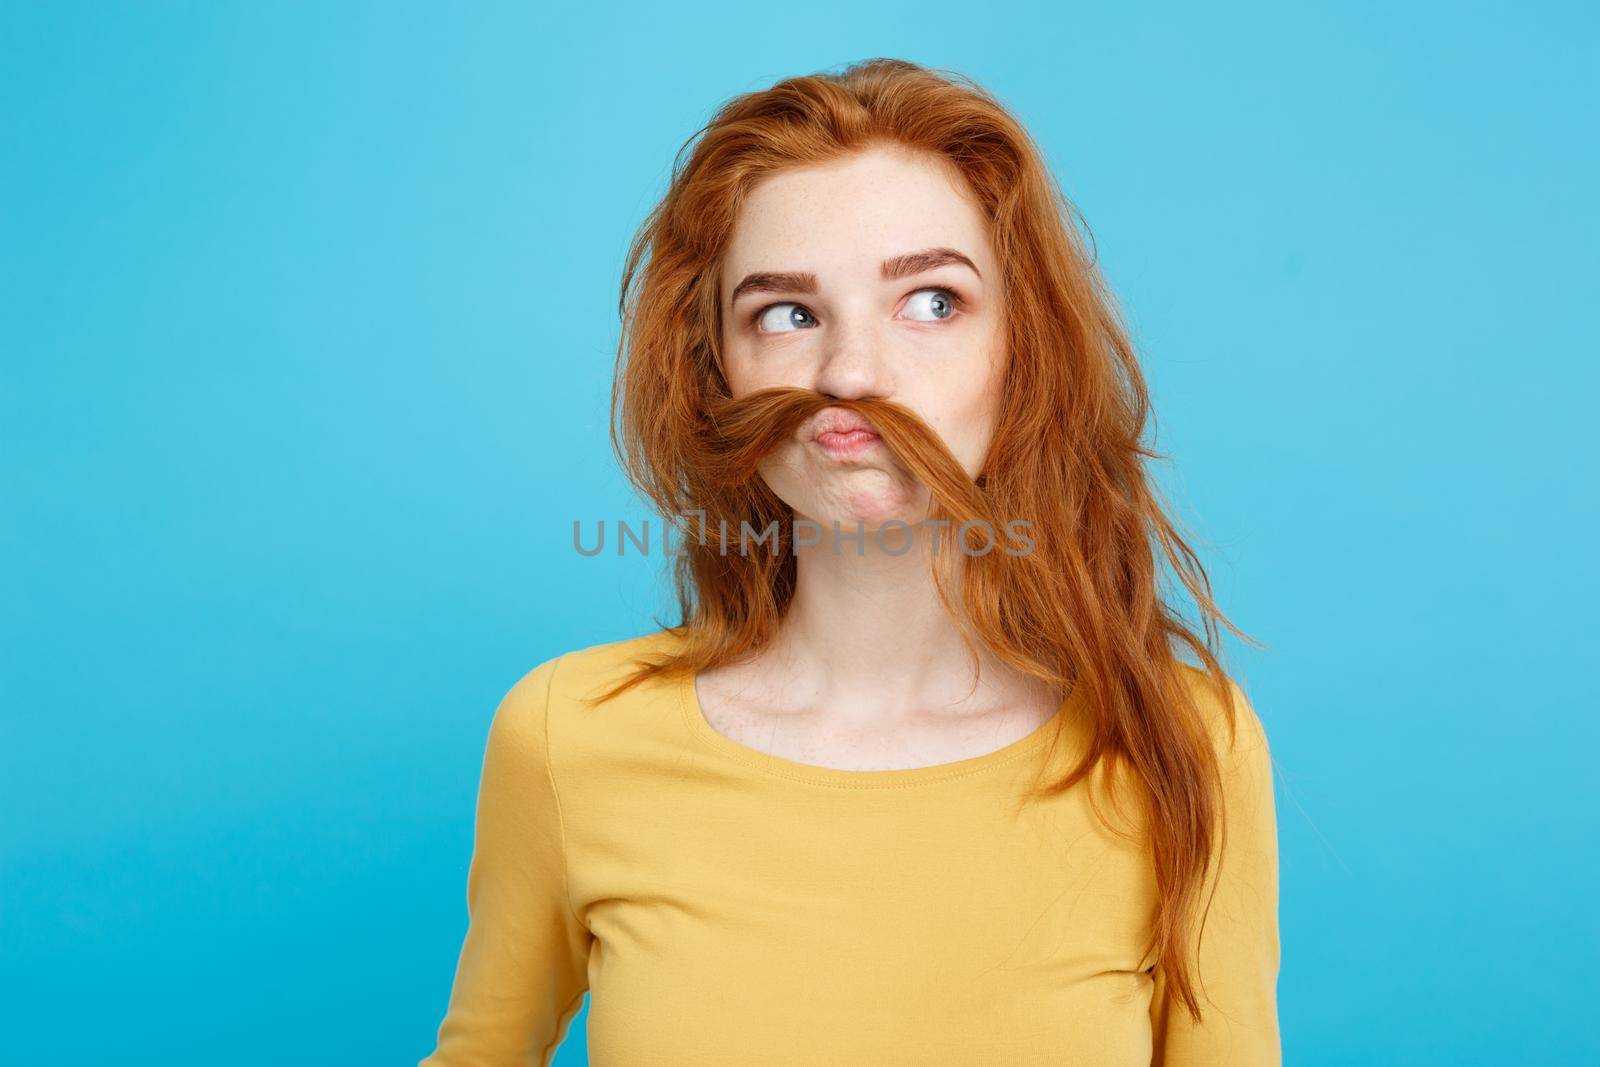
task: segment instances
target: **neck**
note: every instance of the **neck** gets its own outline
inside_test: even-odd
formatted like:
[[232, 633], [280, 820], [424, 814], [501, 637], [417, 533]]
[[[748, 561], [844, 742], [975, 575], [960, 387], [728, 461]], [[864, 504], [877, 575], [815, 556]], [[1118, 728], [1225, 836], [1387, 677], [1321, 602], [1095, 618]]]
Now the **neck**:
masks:
[[[831, 525], [820, 544], [802, 546], [797, 557], [796, 591], [771, 652], [800, 690], [816, 694], [817, 704], [830, 707], [839, 718], [875, 722], [955, 714], [974, 705], [1013, 703], [1028, 686], [983, 649], [975, 663], [960, 637], [958, 626], [941, 602], [930, 569], [934, 557], [930, 530], [918, 527], [910, 548], [897, 556], [884, 551], [871, 530], [861, 544], [851, 539], [833, 547]], [[887, 530], [881, 542], [896, 551], [906, 543], [906, 530]], [[953, 550], [946, 530], [937, 551]]]

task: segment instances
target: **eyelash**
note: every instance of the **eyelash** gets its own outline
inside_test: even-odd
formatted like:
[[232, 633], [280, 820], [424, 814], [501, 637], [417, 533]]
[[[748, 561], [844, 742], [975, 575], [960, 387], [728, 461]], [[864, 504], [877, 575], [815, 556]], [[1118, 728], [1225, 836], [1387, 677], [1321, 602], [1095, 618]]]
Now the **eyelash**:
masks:
[[[934, 291], [946, 293], [953, 297], [957, 313], [944, 320], [936, 320], [947, 322], [966, 311], [967, 302], [964, 296], [959, 290], [949, 286], [924, 286], [912, 291], [907, 295], [913, 295], [925, 291]], [[747, 326], [755, 330], [763, 316], [774, 307], [789, 304], [804, 305], [797, 301], [785, 300], [765, 304], [757, 309], [747, 317]]]

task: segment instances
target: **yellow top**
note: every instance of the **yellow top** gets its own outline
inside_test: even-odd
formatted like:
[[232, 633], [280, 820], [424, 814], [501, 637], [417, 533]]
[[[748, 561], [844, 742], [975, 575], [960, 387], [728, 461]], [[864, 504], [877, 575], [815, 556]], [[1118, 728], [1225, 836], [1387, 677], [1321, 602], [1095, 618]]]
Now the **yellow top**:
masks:
[[[1084, 736], [1074, 700], [1035, 732], [994, 752], [941, 765], [861, 771], [816, 767], [761, 753], [719, 733], [703, 717], [690, 676], [653, 680], [591, 710], [576, 698], [618, 677], [632, 658], [678, 638], [661, 631], [556, 656], [523, 676], [499, 705], [488, 733], [467, 882], [468, 927], [436, 1046], [423, 1067], [549, 1063], [589, 989], [588, 1048], [597, 1067], [800, 1065], [1222, 1065], [1240, 1067], [1281, 1062], [1275, 990], [1279, 964], [1276, 830], [1268, 746], [1259, 720], [1235, 685], [1239, 744], [1230, 751], [1220, 708], [1210, 700], [1225, 770], [1228, 842], [1199, 957], [1204, 1020], [1196, 1027], [1179, 1005], [1163, 1008], [1163, 975], [1140, 960], [1155, 904], [1154, 870], [1145, 851], [1102, 827], [1088, 806], [1084, 783], [1046, 802], [1013, 803], [1047, 756], [1065, 769]], [[1056, 726], [1063, 743], [1045, 745]]]

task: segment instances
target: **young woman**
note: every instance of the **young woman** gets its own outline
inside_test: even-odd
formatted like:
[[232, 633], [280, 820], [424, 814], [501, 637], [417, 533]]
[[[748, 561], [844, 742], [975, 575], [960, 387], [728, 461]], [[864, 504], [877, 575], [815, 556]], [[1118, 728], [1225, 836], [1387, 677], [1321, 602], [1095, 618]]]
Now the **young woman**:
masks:
[[[1260, 721], [1213, 651], [1221, 617], [1200, 564], [1161, 508], [1144, 468], [1147, 389], [1119, 317], [1074, 228], [1071, 210], [1024, 129], [983, 89], [951, 73], [881, 58], [732, 99], [706, 127], [635, 241], [626, 269], [613, 437], [633, 481], [683, 527], [677, 626], [548, 659], [511, 688], [490, 726], [468, 882], [469, 926], [431, 1067], [549, 1062], [588, 990], [590, 1062], [602, 1065], [1277, 1064], [1277, 837], [1268, 749]], [[1204, 641], [1161, 598], [1157, 562], [1164, 555], [1202, 609]]]

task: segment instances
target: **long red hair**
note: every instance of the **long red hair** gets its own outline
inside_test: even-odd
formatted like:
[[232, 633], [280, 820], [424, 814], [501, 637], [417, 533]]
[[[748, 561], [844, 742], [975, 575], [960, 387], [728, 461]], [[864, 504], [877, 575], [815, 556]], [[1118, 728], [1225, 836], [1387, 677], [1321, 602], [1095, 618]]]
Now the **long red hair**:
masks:
[[[1082, 687], [1093, 741], [1068, 776], [1034, 789], [1039, 798], [1067, 791], [1099, 767], [1127, 774], [1140, 788], [1159, 898], [1146, 957], [1167, 975], [1168, 995], [1201, 1019], [1194, 969], [1209, 899], [1203, 888], [1223, 845], [1221, 765], [1193, 677], [1201, 676], [1236, 729], [1231, 684], [1220, 664], [1219, 625], [1250, 641], [1220, 614], [1201, 563], [1168, 516], [1143, 461], [1168, 458], [1142, 445], [1150, 398], [1125, 324], [1080, 232], [1081, 221], [1025, 130], [991, 94], [959, 74], [880, 57], [828, 73], [792, 78], [727, 101], [679, 152], [667, 192], [638, 230], [626, 260], [621, 293], [622, 336], [613, 395], [612, 440], [629, 478], [666, 516], [693, 516], [699, 529], [760, 532], [778, 522], [777, 551], [726, 551], [719, 536], [686, 538], [675, 565], [682, 643], [668, 655], [642, 662], [602, 700], [661, 673], [707, 670], [758, 650], [774, 636], [796, 584], [790, 510], [755, 473], [757, 461], [828, 403], [853, 408], [870, 420], [897, 457], [931, 490], [938, 517], [959, 525], [980, 518], [998, 532], [1015, 516], [1030, 521], [1028, 552], [945, 552], [934, 557], [939, 590], [967, 640], [1067, 695]], [[915, 413], [887, 399], [837, 400], [804, 390], [770, 389], [734, 401], [720, 367], [720, 264], [740, 207], [752, 185], [785, 168], [823, 163], [880, 143], [933, 154], [956, 167], [985, 213], [1004, 280], [1009, 361], [995, 436], [979, 476], [973, 480]], [[1200, 609], [1203, 639], [1166, 602], [1157, 569], [1163, 555]], [[1186, 646], [1201, 663], [1193, 667], [1178, 656]]]

